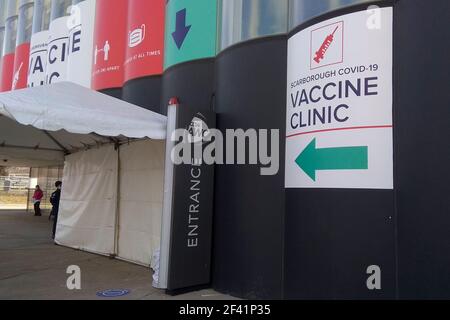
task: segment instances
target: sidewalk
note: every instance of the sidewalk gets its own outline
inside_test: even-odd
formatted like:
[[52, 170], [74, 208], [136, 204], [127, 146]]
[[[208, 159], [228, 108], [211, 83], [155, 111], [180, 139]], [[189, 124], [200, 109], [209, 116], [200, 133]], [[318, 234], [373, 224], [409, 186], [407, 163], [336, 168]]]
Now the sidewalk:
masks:
[[25, 211], [26, 210], [26, 206], [22, 205], [12, 204], [0, 204], [0, 210], [21, 210]]
[[[39, 218], [23, 211], [0, 211], [0, 299], [106, 299], [95, 296], [98, 291], [113, 289], [127, 289], [131, 291], [129, 295], [119, 299], [138, 299], [142, 300], [165, 299], [222, 300], [231, 298], [210, 290], [206, 290], [175, 297], [165, 296], [164, 291], [155, 289], [151, 286], [152, 278], [151, 270], [140, 266], [62, 247], [55, 246], [51, 240], [51, 223], [46, 215]], [[78, 265], [82, 272], [82, 291], [69, 291], [66, 287], [67, 276], [66, 270], [69, 265]]]

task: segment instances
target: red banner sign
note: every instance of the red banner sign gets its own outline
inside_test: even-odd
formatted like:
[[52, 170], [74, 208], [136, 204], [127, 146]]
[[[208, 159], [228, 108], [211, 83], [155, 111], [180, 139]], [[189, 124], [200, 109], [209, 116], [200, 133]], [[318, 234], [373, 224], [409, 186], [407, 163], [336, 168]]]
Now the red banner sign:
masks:
[[12, 83], [12, 90], [22, 89], [27, 87], [27, 78], [29, 65], [30, 47], [30, 43], [26, 43], [19, 45], [16, 49], [14, 67]]
[[164, 56], [164, 36], [165, 10], [166, 0], [128, 0], [128, 21], [126, 51], [125, 63], [124, 64], [125, 74], [124, 78], [125, 82], [134, 79], [149, 76], [162, 74], [163, 70]]
[[125, 46], [127, 18], [127, 14], [128, 0], [97, 0], [96, 9], [96, 18], [94, 34], [94, 49], [92, 83], [92, 89], [99, 90], [115, 88], [119, 88], [123, 86], [124, 78], [124, 73], [123, 66], [125, 58]]
[[12, 87], [12, 83], [14, 66], [15, 55], [16, 54], [13, 53], [3, 56], [2, 61], [2, 66], [1, 71], [2, 69], [0, 88], [0, 92], [3, 92], [10, 91]]

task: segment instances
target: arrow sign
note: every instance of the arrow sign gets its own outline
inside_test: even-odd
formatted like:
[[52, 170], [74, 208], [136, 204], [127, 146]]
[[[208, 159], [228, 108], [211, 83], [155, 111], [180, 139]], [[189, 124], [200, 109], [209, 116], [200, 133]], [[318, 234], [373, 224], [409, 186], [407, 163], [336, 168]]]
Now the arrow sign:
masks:
[[326, 170], [368, 170], [368, 147], [360, 146], [362, 147], [345, 147], [333, 148], [317, 149], [316, 144], [316, 139], [314, 139], [303, 151], [298, 157], [295, 162], [313, 181], [316, 181], [316, 172]]
[[191, 28], [191, 26], [186, 26], [186, 9], [182, 9], [176, 13], [176, 27], [175, 32], [172, 33], [172, 36], [179, 50], [180, 50], [183, 44], [185, 39]]

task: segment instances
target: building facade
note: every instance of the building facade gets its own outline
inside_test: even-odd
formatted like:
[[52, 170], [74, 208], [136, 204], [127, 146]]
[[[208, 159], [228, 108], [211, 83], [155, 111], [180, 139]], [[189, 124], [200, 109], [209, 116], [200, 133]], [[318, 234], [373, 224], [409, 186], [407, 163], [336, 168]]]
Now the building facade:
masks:
[[165, 115], [169, 100], [176, 97], [184, 110], [215, 112], [217, 129], [279, 129], [279, 172], [272, 176], [261, 176], [259, 167], [248, 165], [219, 165], [215, 166], [211, 235], [212, 258], [209, 264], [211, 284], [214, 289], [243, 298], [286, 299], [375, 299], [450, 298], [450, 259], [446, 253], [450, 247], [448, 183], [450, 99], [448, 88], [450, 63], [443, 53], [448, 52], [450, 5], [447, 0], [189, 0], [86, 0], [82, 1], [52, 0], [19, 1], [9, 0], [0, 3], [0, 40], [2, 44], [1, 91], [55, 83], [59, 81], [72, 81]]

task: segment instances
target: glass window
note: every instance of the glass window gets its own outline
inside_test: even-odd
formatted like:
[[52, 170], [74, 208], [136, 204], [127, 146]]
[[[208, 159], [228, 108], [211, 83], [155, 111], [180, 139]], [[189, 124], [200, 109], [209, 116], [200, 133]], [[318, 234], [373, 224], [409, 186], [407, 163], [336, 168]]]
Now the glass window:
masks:
[[4, 43], [5, 29], [4, 27], [0, 27], [0, 48], [3, 48]]
[[3, 46], [3, 52], [2, 56], [15, 52], [16, 44], [17, 28], [17, 24], [18, 16], [17, 15], [11, 17], [6, 20], [5, 29], [5, 36]]
[[28, 3], [23, 5], [19, 8], [18, 23], [18, 27], [17, 42], [16, 44], [17, 46], [24, 43], [30, 42], [31, 38], [32, 31], [33, 17], [33, 9], [34, 5], [32, 1]]
[[13, 16], [17, 15], [17, 10], [19, 6], [19, 0], [8, 0], [4, 0], [5, 2], [7, 1], [6, 8], [5, 20]]
[[6, 14], [6, 1], [0, 1], [0, 27], [4, 27], [5, 26]]
[[2, 56], [12, 53], [14, 53], [16, 47], [17, 29], [17, 21], [18, 17], [17, 15], [17, 11], [19, 0], [8, 0], [6, 5], [5, 22], [5, 27], [3, 44], [2, 49]]
[[72, 0], [52, 0], [51, 13], [51, 21], [52, 21], [58, 18], [69, 15], [70, 13], [68, 10], [69, 8], [72, 4]]
[[290, 10], [289, 25], [290, 29], [292, 29], [304, 22], [314, 17], [335, 9], [349, 5], [371, 1], [372, 0], [290, 0]]
[[32, 34], [37, 33], [46, 30], [48, 30], [50, 21], [51, 4], [51, 0], [35, 0], [34, 12], [33, 27]]
[[[4, 43], [5, 28], [4, 27], [0, 27], [0, 47], [2, 50]], [[0, 76], [2, 72], [2, 63], [0, 63]]]
[[220, 51], [229, 46], [239, 42], [259, 37], [284, 33], [287, 31], [288, 9], [288, 0], [219, 0], [219, 41]]

